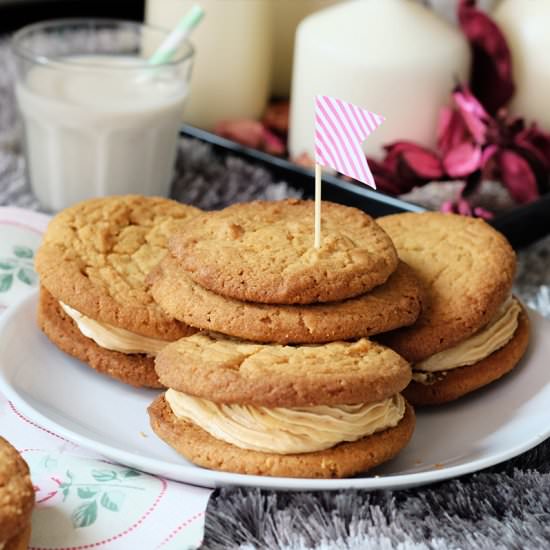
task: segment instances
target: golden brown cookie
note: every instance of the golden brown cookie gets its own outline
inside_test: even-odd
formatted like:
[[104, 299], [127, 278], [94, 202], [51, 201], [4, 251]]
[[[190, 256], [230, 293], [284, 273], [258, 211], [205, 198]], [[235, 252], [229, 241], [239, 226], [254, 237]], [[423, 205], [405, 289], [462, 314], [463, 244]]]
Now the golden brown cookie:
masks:
[[412, 407], [407, 404], [405, 415], [397, 426], [350, 443], [343, 443], [326, 450], [309, 453], [282, 455], [246, 450], [217, 439], [193, 423], [175, 417], [163, 396], [159, 396], [148, 409], [152, 428], [159, 437], [190, 461], [202, 467], [244, 474], [289, 477], [324, 478], [338, 478], [352, 476], [365, 471], [391, 459], [406, 446], [414, 431], [415, 417]]
[[411, 371], [408, 363], [394, 352], [366, 339], [351, 343], [341, 342], [299, 347], [250, 343], [208, 333], [198, 333], [171, 343], [156, 356], [156, 370], [160, 380], [165, 386], [187, 394], [208, 399], [220, 403], [230, 403], [276, 407], [368, 403], [380, 401], [397, 393], [407, 386], [411, 378]]
[[189, 328], [166, 315], [153, 300], [145, 285], [146, 275], [167, 255], [167, 237], [182, 230], [186, 223], [201, 211], [164, 198], [127, 195], [87, 200], [64, 210], [52, 219], [45, 234], [43, 243], [37, 252], [36, 266], [42, 285], [57, 299], [92, 319], [142, 335], [165, 340], [173, 340], [189, 334]]
[[234, 205], [221, 211], [204, 213], [197, 217], [184, 233], [170, 239], [170, 249], [193, 280], [201, 286], [218, 294], [239, 300], [275, 304], [302, 304], [342, 300], [362, 294], [385, 282], [397, 266], [397, 256], [392, 242], [370, 216], [357, 209], [327, 202], [322, 204], [322, 245], [320, 249], [313, 248], [314, 202], [291, 199], [277, 202], [259, 201]]
[[504, 237], [482, 220], [457, 215], [430, 212], [426, 213], [406, 213], [379, 218], [378, 222], [393, 240], [401, 259], [413, 268], [426, 289], [427, 297], [418, 321], [412, 326], [382, 335], [379, 339], [411, 362], [418, 362], [436, 353], [449, 348], [471, 336], [490, 321], [510, 293], [516, 265], [514, 252]]
[[151, 276], [152, 286], [151, 291], [154, 298], [167, 314], [192, 326], [229, 335], [247, 340], [285, 344], [294, 343], [312, 344], [340, 340], [348, 340], [369, 336], [411, 324], [417, 319], [421, 309], [421, 287], [413, 271], [402, 261], [386, 283], [361, 296], [340, 302], [306, 305], [276, 305], [245, 302], [221, 296], [203, 288], [186, 275], [174, 258], [168, 256]]
[[30, 541], [31, 531], [31, 524], [29, 523], [27, 527], [22, 531], [13, 537], [7, 540], [2, 550], [28, 550], [29, 545]]
[[30, 531], [30, 524], [31, 514], [34, 503], [34, 491], [27, 464], [15, 449], [4, 438], [0, 437], [0, 543], [5, 542], [5, 549], [20, 549], [27, 548]]
[[512, 370], [519, 362], [527, 349], [529, 340], [529, 320], [527, 314], [523, 309], [518, 319], [519, 323], [513, 338], [504, 346], [476, 364], [449, 370], [441, 373], [433, 373], [439, 378], [435, 383], [428, 384], [412, 381], [403, 393], [408, 400], [414, 405], [436, 405], [452, 401], [476, 390], [500, 378]]
[[72, 319], [60, 308], [59, 303], [43, 286], [40, 292], [40, 298], [38, 310], [38, 323], [40, 328], [57, 347], [66, 353], [86, 363], [96, 370], [125, 383], [139, 387], [163, 388], [155, 371], [153, 358], [143, 354], [126, 354], [105, 349], [99, 346], [92, 340], [82, 334]]

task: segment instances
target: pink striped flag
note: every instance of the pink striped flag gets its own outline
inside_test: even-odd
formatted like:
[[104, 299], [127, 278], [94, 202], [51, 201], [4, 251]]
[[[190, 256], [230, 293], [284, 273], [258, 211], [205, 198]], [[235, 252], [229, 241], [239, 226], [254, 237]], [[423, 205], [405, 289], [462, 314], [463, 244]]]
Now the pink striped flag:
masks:
[[336, 98], [318, 95], [315, 99], [315, 157], [316, 163], [322, 166], [330, 166], [339, 172], [362, 182], [376, 189], [373, 177], [360, 144], [384, 121], [383, 117]]

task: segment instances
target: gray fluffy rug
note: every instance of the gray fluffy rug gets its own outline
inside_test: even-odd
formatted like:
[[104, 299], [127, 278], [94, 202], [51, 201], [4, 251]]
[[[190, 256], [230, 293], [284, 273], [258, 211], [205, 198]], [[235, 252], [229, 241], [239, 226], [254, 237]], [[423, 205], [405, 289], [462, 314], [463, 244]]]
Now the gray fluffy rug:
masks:
[[[480, 548], [489, 550], [550, 548], [550, 442], [546, 441], [532, 451], [504, 464], [478, 474], [420, 489], [395, 492], [275, 493], [266, 491], [229, 489], [218, 491], [211, 500], [207, 511], [204, 549], [254, 548], [285, 549], [394, 549], [407, 550]], [[181, 140], [173, 197], [209, 210], [229, 203], [257, 198], [276, 199], [299, 194], [282, 182], [274, 182], [269, 173], [235, 158], [217, 159], [208, 146], [189, 140]], [[25, 185], [11, 84], [13, 77], [11, 60], [4, 45], [0, 42], [0, 205], [10, 204], [39, 210], [39, 205]], [[522, 252], [516, 291], [530, 305], [550, 317], [550, 237]]]

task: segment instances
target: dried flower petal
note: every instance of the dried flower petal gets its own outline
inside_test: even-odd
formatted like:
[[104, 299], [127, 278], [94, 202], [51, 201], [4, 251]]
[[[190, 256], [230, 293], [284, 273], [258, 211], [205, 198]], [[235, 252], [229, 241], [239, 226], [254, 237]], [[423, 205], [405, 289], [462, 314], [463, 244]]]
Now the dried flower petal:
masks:
[[474, 207], [473, 212], [474, 215], [485, 220], [489, 220], [493, 218], [494, 218], [494, 214], [488, 210], [484, 208], [480, 207]]
[[513, 139], [515, 145], [519, 148], [530, 153], [537, 161], [541, 163], [545, 170], [550, 170], [550, 135], [539, 129], [536, 124], [532, 124], [531, 126], [520, 131]]
[[459, 144], [467, 140], [469, 132], [459, 112], [449, 107], [443, 107], [440, 112], [437, 129], [437, 145], [442, 154], [444, 155]]
[[263, 150], [270, 154], [275, 155], [283, 155], [286, 151], [284, 143], [282, 139], [266, 128], [264, 128], [263, 133]]
[[443, 159], [443, 164], [448, 175], [454, 178], [462, 178], [467, 176], [480, 169], [482, 165], [482, 150], [480, 146], [469, 142], [465, 142], [450, 151]]
[[458, 9], [458, 17], [461, 28], [471, 45], [473, 52], [472, 74], [470, 80], [472, 91], [485, 107], [489, 113], [494, 114], [512, 98], [515, 88], [513, 83], [511, 54], [504, 37], [497, 25], [491, 20], [489, 16], [475, 7], [475, 0], [461, 0]]
[[534, 174], [529, 164], [524, 158], [514, 151], [507, 149], [500, 152], [498, 160], [502, 181], [509, 191], [512, 197], [519, 203], [526, 203], [537, 199], [539, 195], [536, 179]]
[[453, 92], [453, 99], [465, 124], [469, 130], [475, 142], [481, 144], [485, 142], [487, 134], [487, 129], [490, 118], [484, 108], [466, 87], [461, 86], [457, 86]]
[[431, 180], [442, 179], [444, 172], [439, 156], [435, 153], [426, 148], [410, 142], [402, 141], [404, 142], [396, 142], [386, 147], [388, 154], [384, 162], [386, 168], [399, 173], [402, 178], [417, 180]]
[[284, 135], [288, 134], [289, 122], [289, 108], [290, 106], [289, 101], [279, 101], [269, 104], [267, 107], [262, 120], [263, 124], [269, 129]]
[[237, 142], [245, 146], [258, 149], [262, 147], [264, 135], [264, 126], [260, 122], [253, 120], [240, 119], [236, 120], [230, 120], [220, 121], [215, 128], [215, 133], [223, 137]]

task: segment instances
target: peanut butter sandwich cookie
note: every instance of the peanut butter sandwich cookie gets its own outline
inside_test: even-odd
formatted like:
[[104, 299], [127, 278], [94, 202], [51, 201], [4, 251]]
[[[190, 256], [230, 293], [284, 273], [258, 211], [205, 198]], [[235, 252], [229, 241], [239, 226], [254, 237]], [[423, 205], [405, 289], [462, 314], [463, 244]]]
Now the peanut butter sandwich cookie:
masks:
[[95, 369], [121, 381], [135, 386], [162, 387], [154, 370], [154, 356], [169, 342], [194, 333], [195, 329], [167, 315], [154, 301], [148, 290], [145, 280], [148, 274], [167, 255], [167, 240], [170, 235], [181, 232], [183, 226], [192, 218], [199, 214], [199, 210], [167, 199], [129, 195], [88, 200], [66, 209], [53, 218], [49, 225], [36, 258], [36, 268], [40, 278], [41, 288], [38, 316], [39, 325], [46, 335], [63, 351], [87, 363]]
[[412, 269], [402, 262], [386, 282], [367, 293], [344, 301], [303, 305], [280, 305], [245, 302], [221, 296], [198, 285], [180, 267], [178, 261], [168, 255], [150, 277], [152, 295], [167, 314], [192, 326], [252, 341], [286, 344], [308, 344], [361, 338], [413, 324], [421, 311], [421, 289], [420, 284]]
[[193, 463], [212, 469], [255, 475], [326, 478], [351, 476], [369, 469], [392, 458], [408, 443], [414, 429], [415, 419], [413, 410], [400, 394], [410, 381], [410, 366], [394, 352], [366, 339], [352, 343], [338, 342], [321, 345], [295, 347], [244, 342], [209, 333], [197, 333], [166, 346], [156, 358], [156, 368], [160, 379], [169, 389], [149, 407], [151, 425], [158, 436]]
[[415, 325], [379, 336], [380, 340], [411, 362], [413, 369], [413, 381], [403, 394], [415, 405], [431, 405], [451, 401], [497, 380], [516, 366], [526, 351], [529, 338], [529, 323], [527, 315], [521, 304], [511, 293], [516, 264], [514, 252], [504, 237], [482, 220], [450, 214], [432, 213], [407, 213], [378, 218], [379, 223], [393, 239], [401, 259], [408, 263], [416, 272], [427, 290], [422, 313]]
[[31, 480], [28, 466], [21, 456], [4, 438], [0, 437], [0, 549], [5, 550], [24, 550], [28, 548], [31, 529], [31, 515], [34, 503], [35, 494]]
[[195, 283], [217, 294], [238, 300], [272, 304], [303, 304], [344, 300], [364, 293], [384, 283], [397, 268], [398, 258], [391, 240], [370, 216], [357, 209], [327, 202], [322, 206], [322, 246], [318, 249], [313, 248], [314, 202], [291, 199], [283, 201], [259, 201], [234, 205], [220, 211], [200, 214], [185, 232], [170, 239], [170, 250], [181, 266]]

